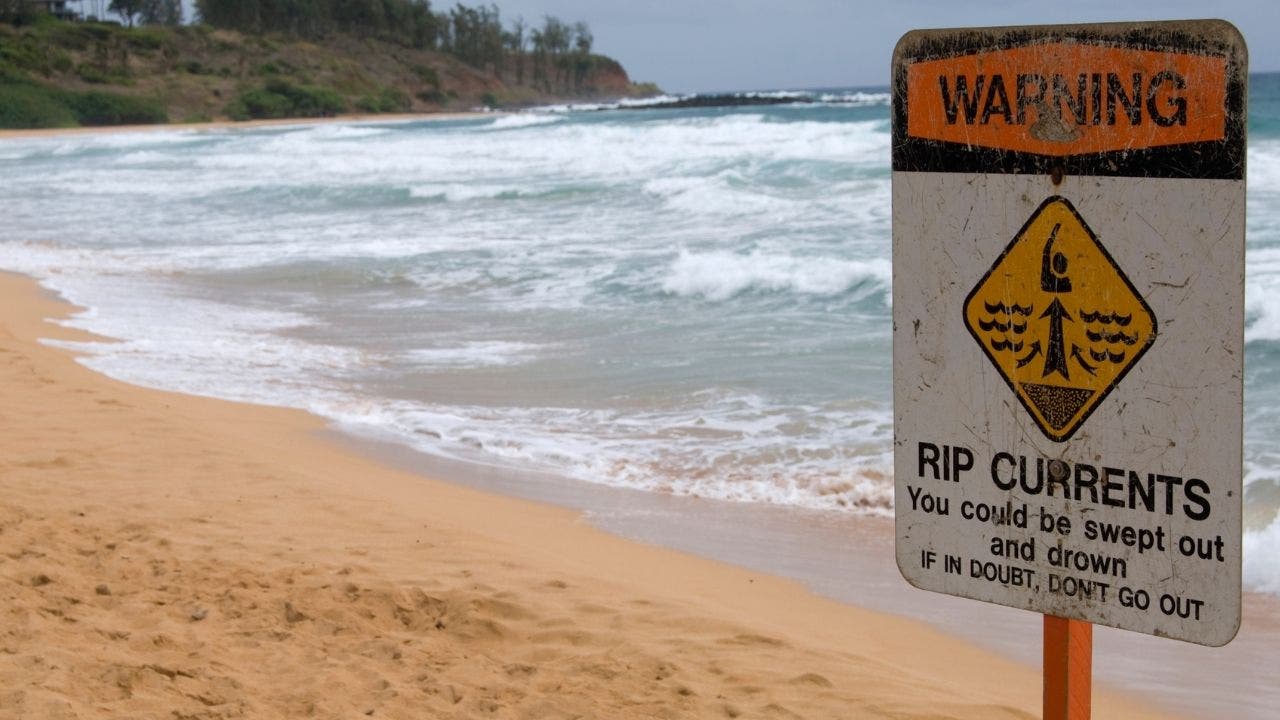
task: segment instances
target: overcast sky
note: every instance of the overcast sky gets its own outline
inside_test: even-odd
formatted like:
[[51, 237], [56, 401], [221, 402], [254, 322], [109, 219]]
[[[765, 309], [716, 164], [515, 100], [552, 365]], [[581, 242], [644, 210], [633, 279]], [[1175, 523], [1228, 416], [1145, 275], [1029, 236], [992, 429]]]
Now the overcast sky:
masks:
[[[594, 32], [596, 49], [621, 61], [634, 81], [653, 81], [670, 92], [887, 85], [891, 50], [903, 32], [924, 28], [1216, 17], [1231, 21], [1243, 32], [1250, 50], [1250, 71], [1280, 71], [1280, 3], [1276, 0], [1163, 0], [1158, 3], [1135, 3], [1116, 0], [1078, 0], [1060, 4], [1013, 0], [880, 0], [873, 2], [838, 0], [495, 0], [505, 21], [522, 15], [530, 25], [540, 24], [543, 14], [553, 14], [567, 21], [586, 21]], [[452, 0], [436, 0], [431, 4], [438, 10], [452, 6]]]

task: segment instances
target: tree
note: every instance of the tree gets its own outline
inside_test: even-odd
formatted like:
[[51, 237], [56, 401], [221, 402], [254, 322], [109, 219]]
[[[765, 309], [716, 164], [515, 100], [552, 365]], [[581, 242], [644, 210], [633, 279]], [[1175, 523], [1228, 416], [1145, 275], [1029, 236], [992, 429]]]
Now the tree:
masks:
[[0, 0], [0, 22], [16, 25], [24, 25], [35, 21], [38, 15], [36, 4], [25, 0]]
[[[568, 61], [566, 57], [571, 44], [571, 27], [557, 17], [550, 15], [545, 15], [541, 34], [546, 51], [550, 56], [551, 63], [555, 70], [554, 84], [558, 86], [567, 85], [569, 74]], [[546, 85], [549, 91], [553, 83], [549, 79]]]
[[140, 21], [145, 24], [154, 25], [176, 26], [181, 24], [183, 17], [182, 5], [181, 0], [141, 0], [142, 7], [139, 11]]
[[580, 21], [573, 26], [573, 32], [575, 36], [575, 45], [578, 52], [582, 55], [590, 55], [592, 49], [593, 37], [588, 25], [584, 22]]
[[434, 49], [440, 46], [441, 40], [441, 28], [442, 22], [439, 16], [431, 12], [429, 3], [424, 0], [423, 2], [410, 2], [409, 39], [412, 46], [419, 49]]
[[505, 45], [515, 59], [516, 84], [523, 84], [524, 80], [526, 37], [526, 26], [522, 17], [517, 17], [511, 24], [510, 29], [503, 35]]
[[530, 38], [533, 49], [533, 64], [532, 81], [534, 85], [538, 84], [539, 80], [543, 81], [544, 87], [547, 83], [546, 71], [547, 59], [547, 43], [543, 31], [539, 29], [533, 29], [530, 34]]
[[[196, 7], [202, 20], [212, 26], [246, 32], [256, 32], [262, 29], [260, 3], [255, 0], [196, 0]], [[285, 28], [269, 28], [281, 30]]]
[[[529, 82], [549, 91], [580, 83], [589, 65], [593, 38], [585, 22], [570, 24], [548, 14], [540, 28], [532, 28], [520, 17], [505, 28], [496, 4], [468, 6], [459, 2], [446, 11], [434, 12], [429, 0], [194, 0], [198, 18], [212, 26], [248, 33], [272, 32], [313, 39], [335, 32], [381, 39], [408, 47], [442, 51], [473, 67], [488, 70], [501, 77], [513, 72], [517, 83]], [[181, 0], [111, 0], [111, 9], [129, 23], [175, 24], [181, 21]], [[9, 3], [27, 0], [0, 0], [0, 10]]]
[[561, 55], [568, 51], [570, 44], [570, 35], [571, 31], [568, 25], [555, 16], [545, 15], [542, 34], [548, 50], [553, 55]]
[[112, 0], [108, 8], [109, 11], [118, 14], [125, 22], [127, 26], [131, 28], [135, 26], [138, 18], [142, 13], [147, 0]]

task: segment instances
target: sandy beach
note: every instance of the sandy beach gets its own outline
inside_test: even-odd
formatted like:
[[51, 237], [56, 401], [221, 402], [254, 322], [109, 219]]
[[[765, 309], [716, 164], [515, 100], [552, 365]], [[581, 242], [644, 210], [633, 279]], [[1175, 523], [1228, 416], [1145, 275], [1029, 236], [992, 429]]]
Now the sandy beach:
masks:
[[[23, 276], [0, 277], [0, 387], [4, 391], [0, 561], [4, 622], [0, 624], [0, 718], [473, 717], [523, 718], [850, 717], [1026, 718], [1039, 714], [1039, 673], [914, 622], [819, 598], [796, 583], [621, 539], [592, 528], [570, 511], [489, 494], [386, 467], [325, 439], [323, 421], [301, 412], [231, 403], [136, 388], [95, 374], [37, 339], [84, 337], [47, 321], [72, 311]], [[1157, 717], [1123, 698], [1098, 693], [1095, 717]]]
[[299, 127], [321, 124], [344, 123], [387, 123], [458, 120], [480, 117], [497, 117], [508, 113], [500, 111], [485, 112], [479, 111], [461, 111], [457, 112], [422, 113], [381, 113], [377, 114], [357, 113], [328, 117], [307, 118], [303, 117], [238, 121], [228, 119], [188, 123], [168, 123], [56, 128], [0, 129], [0, 140], [102, 134], [171, 131], [198, 131], [284, 127]]

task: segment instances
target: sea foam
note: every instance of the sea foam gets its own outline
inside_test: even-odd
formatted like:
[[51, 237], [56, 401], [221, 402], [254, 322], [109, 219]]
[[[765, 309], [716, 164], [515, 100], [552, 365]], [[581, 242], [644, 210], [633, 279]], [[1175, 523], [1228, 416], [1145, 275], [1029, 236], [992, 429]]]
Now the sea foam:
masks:
[[851, 260], [829, 257], [800, 257], [754, 252], [744, 255], [722, 251], [694, 253], [682, 249], [662, 283], [663, 290], [676, 295], [696, 295], [715, 301], [723, 301], [748, 290], [785, 291], [815, 295], [837, 295], [859, 287], [866, 292], [886, 293], [891, 289], [891, 264], [887, 259]]
[[1253, 591], [1280, 594], [1280, 517], [1263, 529], [1254, 531], [1245, 531], [1243, 538], [1243, 583], [1246, 588]]
[[[71, 323], [124, 341], [76, 346], [91, 367], [140, 384], [313, 410], [351, 430], [468, 462], [492, 463], [650, 491], [878, 514], [892, 510], [889, 332], [890, 126], [886, 92], [823, 91], [817, 102], [736, 109], [576, 113], [568, 110], [391, 126], [350, 124], [20, 140], [0, 144], [0, 167], [12, 181], [0, 240], [0, 266], [33, 274], [88, 310]], [[1249, 148], [1248, 483], [1275, 480], [1280, 405], [1270, 369], [1280, 330], [1280, 142], [1263, 138]], [[1269, 526], [1246, 535], [1246, 579], [1254, 588], [1273, 589], [1280, 570], [1267, 564], [1279, 530]]]

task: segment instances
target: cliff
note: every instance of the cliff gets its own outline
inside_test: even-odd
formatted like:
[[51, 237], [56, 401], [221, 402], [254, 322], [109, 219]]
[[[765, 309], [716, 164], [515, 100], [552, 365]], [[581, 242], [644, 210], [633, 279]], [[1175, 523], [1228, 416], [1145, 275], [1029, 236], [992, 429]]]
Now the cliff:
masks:
[[472, 67], [445, 53], [338, 33], [313, 42], [273, 34], [253, 35], [202, 26], [124, 28], [113, 24], [48, 20], [21, 27], [0, 24], [0, 127], [26, 127], [115, 124], [127, 122], [184, 122], [265, 117], [306, 117], [345, 113], [432, 112], [490, 107], [514, 107], [568, 100], [624, 97], [654, 91], [652, 86], [634, 86], [618, 61], [599, 55], [578, 54], [552, 59], [527, 53], [505, 57], [501, 66]]

